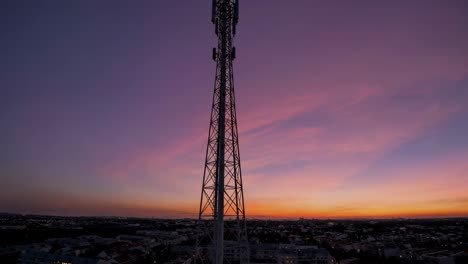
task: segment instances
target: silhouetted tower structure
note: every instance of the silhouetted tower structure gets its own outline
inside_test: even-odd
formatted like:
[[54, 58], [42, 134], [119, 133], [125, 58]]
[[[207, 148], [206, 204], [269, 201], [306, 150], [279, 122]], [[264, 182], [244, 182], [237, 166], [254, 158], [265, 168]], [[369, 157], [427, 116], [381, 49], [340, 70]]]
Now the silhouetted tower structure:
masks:
[[233, 41], [238, 20], [239, 0], [212, 0], [212, 21], [215, 26], [215, 32], [218, 38], [218, 47], [213, 49], [213, 59], [217, 64], [207, 148], [199, 212], [200, 232], [205, 236], [197, 241], [197, 250], [199, 258], [204, 262], [220, 264], [224, 261], [228, 263], [248, 263], [248, 247], [245, 220], [245, 213], [239, 149], [232, 63], [236, 55]]

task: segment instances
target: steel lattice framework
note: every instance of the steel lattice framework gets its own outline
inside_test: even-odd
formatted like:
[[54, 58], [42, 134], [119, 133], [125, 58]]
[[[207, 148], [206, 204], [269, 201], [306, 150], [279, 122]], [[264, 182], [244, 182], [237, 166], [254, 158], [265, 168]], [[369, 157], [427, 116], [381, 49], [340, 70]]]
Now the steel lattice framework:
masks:
[[245, 219], [245, 210], [240, 160], [233, 74], [233, 61], [235, 57], [235, 49], [233, 45], [233, 38], [235, 34], [238, 17], [238, 0], [213, 0], [212, 21], [215, 26], [215, 31], [218, 38], [218, 47], [213, 49], [213, 58], [217, 64], [207, 148], [199, 212], [199, 218], [200, 236], [197, 242], [197, 259], [209, 263], [248, 263], [248, 248]]

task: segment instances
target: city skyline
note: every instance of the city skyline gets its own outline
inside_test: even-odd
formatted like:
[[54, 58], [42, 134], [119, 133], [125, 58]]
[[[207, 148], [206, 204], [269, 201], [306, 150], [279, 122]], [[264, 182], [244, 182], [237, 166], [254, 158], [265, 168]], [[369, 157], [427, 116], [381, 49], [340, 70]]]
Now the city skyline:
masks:
[[[349, 2], [277, 1], [242, 1], [242, 12], [235, 43], [237, 55], [234, 65], [239, 134], [247, 217], [295, 218], [424, 217], [468, 216], [468, 55], [468, 10], [462, 1], [400, 1], [389, 3], [367, 1]], [[1, 56], [5, 62], [0, 65], [0, 145], [4, 151], [0, 155], [0, 212], [66, 215], [101, 215], [159, 217], [197, 217], [215, 66], [211, 59], [211, 48], [217, 46], [210, 20], [210, 1], [131, 2], [119, 1], [94, 3], [49, 1], [27, 2], [8, 1], [1, 4]]]

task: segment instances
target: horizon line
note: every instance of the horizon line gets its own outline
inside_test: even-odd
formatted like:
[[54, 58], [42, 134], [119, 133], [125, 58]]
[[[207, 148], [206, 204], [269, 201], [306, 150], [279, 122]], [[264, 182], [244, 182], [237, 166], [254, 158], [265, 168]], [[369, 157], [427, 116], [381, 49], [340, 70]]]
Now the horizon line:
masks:
[[[292, 217], [288, 217], [266, 216], [257, 215], [257, 216], [246, 217], [246, 220], [252, 220], [275, 221], [279, 220], [288, 221], [313, 220], [382, 220], [397, 220], [402, 219], [406, 220], [443, 219], [468, 219], [468, 215], [449, 215], [443, 216], [439, 215], [431, 216], [379, 216], [371, 217], [373, 216], [365, 217], [298, 217], [296, 216]], [[0, 216], [3, 215], [10, 215], [33, 216], [53, 217], [74, 218], [116, 218], [145, 219], [152, 220], [150, 219], [165, 220], [199, 220], [195, 217], [173, 216], [139, 216], [105, 215], [68, 215], [52, 214], [30, 213], [22, 213], [0, 212]]]

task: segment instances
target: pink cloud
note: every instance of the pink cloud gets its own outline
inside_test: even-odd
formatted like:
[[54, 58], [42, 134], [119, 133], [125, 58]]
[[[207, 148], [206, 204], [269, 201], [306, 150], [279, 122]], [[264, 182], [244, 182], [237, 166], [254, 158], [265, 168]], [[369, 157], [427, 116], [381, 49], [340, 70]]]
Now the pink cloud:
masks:
[[[242, 109], [239, 113], [240, 146], [246, 193], [250, 209], [260, 204], [270, 204], [278, 193], [300, 205], [324, 211], [326, 206], [342, 206], [347, 202], [338, 196], [334, 203], [323, 201], [324, 197], [347, 179], [365, 170], [376, 160], [402, 144], [419, 136], [434, 127], [444, 122], [464, 107], [459, 105], [438, 101], [436, 96], [439, 90], [434, 88], [410, 90], [398, 89], [384, 85], [360, 85], [336, 82], [336, 86], [302, 85], [297, 84], [297, 91], [304, 91], [287, 97], [271, 97], [269, 102]], [[137, 152], [122, 164], [115, 164], [102, 173], [115, 179], [130, 182], [141, 172], [151, 176], [142, 183], [146, 185], [154, 186], [154, 191], [183, 192], [184, 196], [180, 197], [179, 201], [196, 199], [200, 190], [206, 140], [206, 126], [201, 125], [188, 128], [194, 131], [193, 135], [168, 144], [165, 148], [150, 151], [144, 150]], [[308, 126], [301, 122], [295, 125], [287, 125], [290, 121], [299, 116], [303, 118], [313, 114], [326, 116], [326, 122]], [[392, 99], [402, 93], [414, 96], [425, 96], [430, 98], [423, 103], [401, 102]], [[307, 165], [300, 167], [301, 171], [290, 169], [276, 173], [269, 168], [276, 166], [286, 166], [298, 161], [319, 165]], [[366, 208], [356, 205], [351, 208]], [[303, 87], [313, 87], [309, 91]]]

